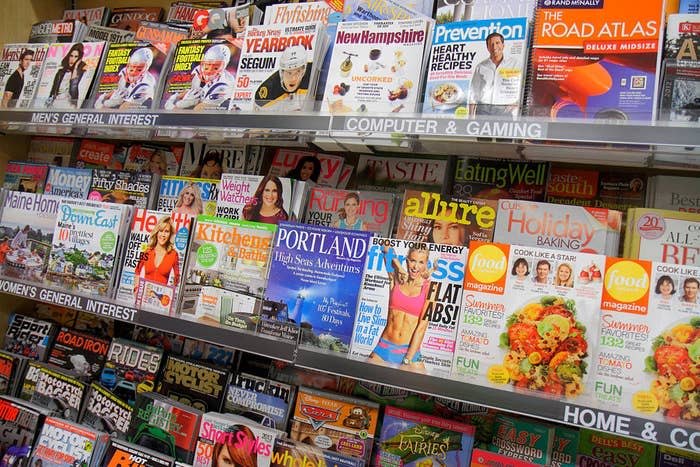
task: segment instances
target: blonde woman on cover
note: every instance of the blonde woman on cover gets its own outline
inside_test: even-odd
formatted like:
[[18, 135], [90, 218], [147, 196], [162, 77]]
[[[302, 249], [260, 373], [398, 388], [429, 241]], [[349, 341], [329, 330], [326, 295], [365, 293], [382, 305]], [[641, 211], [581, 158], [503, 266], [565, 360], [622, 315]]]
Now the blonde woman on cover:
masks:
[[143, 270], [145, 279], [161, 284], [167, 285], [171, 275], [174, 274], [173, 286], [177, 286], [180, 278], [179, 261], [179, 256], [173, 245], [173, 238], [175, 234], [175, 229], [173, 225], [172, 220], [169, 216], [164, 216], [159, 221], [152, 229], [146, 251], [141, 254], [139, 261], [135, 269], [134, 286], [134, 293], [137, 294], [141, 271]]
[[185, 186], [179, 195], [175, 205], [174, 212], [196, 216], [204, 213], [204, 210], [200, 187], [193, 182]]
[[364, 230], [363, 220], [358, 216], [360, 201], [359, 194], [350, 191], [345, 197], [343, 207], [338, 212], [339, 219], [333, 223], [333, 227], [351, 230]]
[[[430, 260], [428, 251], [424, 246], [419, 248], [410, 248], [406, 257], [406, 269], [403, 269], [398, 257], [394, 256], [391, 261], [392, 272], [387, 273], [390, 281], [387, 323], [380, 337], [378, 344], [370, 355], [368, 362], [385, 362], [409, 367], [413, 369], [424, 370], [424, 365], [421, 360], [420, 350], [426, 329], [429, 323], [425, 316], [429, 302], [428, 295], [430, 287], [430, 276], [435, 271], [435, 267], [428, 269]], [[384, 251], [384, 260], [388, 272], [390, 266], [386, 263], [390, 249], [385, 244]]]
[[554, 280], [554, 285], [557, 286], [569, 287], [573, 287], [573, 268], [570, 264], [566, 263], [561, 263], [557, 268]]

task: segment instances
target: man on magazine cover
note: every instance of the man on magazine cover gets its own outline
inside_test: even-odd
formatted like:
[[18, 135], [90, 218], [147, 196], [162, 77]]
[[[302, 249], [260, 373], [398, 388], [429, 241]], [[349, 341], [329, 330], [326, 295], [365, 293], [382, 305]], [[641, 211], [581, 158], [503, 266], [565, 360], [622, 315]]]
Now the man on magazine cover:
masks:
[[34, 51], [30, 49], [26, 49], [22, 51], [19, 60], [19, 64], [17, 68], [10, 76], [5, 87], [2, 99], [2, 108], [15, 107], [20, 96], [24, 85], [24, 75], [31, 65], [34, 55]]
[[469, 88], [469, 116], [491, 115], [498, 116], [516, 116], [517, 111], [522, 70], [522, 65], [517, 57], [506, 57], [504, 53], [505, 47], [505, 40], [503, 35], [497, 32], [493, 32], [487, 36], [486, 41], [489, 57], [477, 65]]
[[688, 277], [690, 278], [686, 278], [683, 284], [684, 295], [681, 297], [681, 301], [688, 303], [698, 303], [698, 292], [700, 288], [700, 281], [692, 277]]
[[307, 51], [303, 45], [294, 45], [287, 48], [281, 53], [279, 70], [264, 81], [258, 88], [255, 95], [256, 110], [292, 111], [300, 111], [304, 106], [309, 86], [311, 64], [307, 62]]
[[234, 78], [226, 69], [231, 59], [231, 52], [226, 44], [215, 44], [207, 49], [200, 62], [191, 73], [192, 79], [189, 90], [174, 94], [169, 98], [165, 105], [165, 110], [180, 109], [193, 109], [197, 110], [216, 109], [227, 109], [234, 87]]
[[127, 63], [118, 73], [119, 79], [117, 89], [110, 91], [99, 96], [95, 104], [95, 108], [116, 108], [125, 109], [139, 107], [150, 108], [156, 91], [157, 84], [155, 79], [149, 70], [154, 58], [152, 50], [146, 46], [132, 51]]

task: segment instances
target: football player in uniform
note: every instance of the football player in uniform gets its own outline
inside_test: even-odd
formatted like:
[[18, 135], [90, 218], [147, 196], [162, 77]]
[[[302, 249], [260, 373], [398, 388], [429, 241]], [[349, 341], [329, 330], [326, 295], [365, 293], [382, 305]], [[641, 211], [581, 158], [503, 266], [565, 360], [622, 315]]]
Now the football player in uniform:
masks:
[[192, 77], [190, 89], [171, 95], [165, 105], [165, 110], [180, 109], [193, 109], [197, 110], [216, 109], [227, 109], [234, 88], [234, 78], [226, 69], [231, 57], [230, 49], [224, 44], [216, 44], [208, 48], [199, 64], [191, 73]]
[[294, 45], [286, 48], [281, 54], [279, 71], [265, 80], [257, 89], [255, 97], [255, 109], [267, 111], [271, 110], [278, 111], [299, 111], [305, 106], [309, 85], [311, 63], [307, 63], [307, 51], [303, 45]]
[[154, 58], [153, 51], [148, 47], [142, 47], [132, 51], [127, 63], [119, 72], [119, 79], [117, 89], [101, 94], [95, 104], [95, 108], [117, 108], [121, 109], [140, 108], [150, 108], [157, 88], [157, 81], [149, 71]]

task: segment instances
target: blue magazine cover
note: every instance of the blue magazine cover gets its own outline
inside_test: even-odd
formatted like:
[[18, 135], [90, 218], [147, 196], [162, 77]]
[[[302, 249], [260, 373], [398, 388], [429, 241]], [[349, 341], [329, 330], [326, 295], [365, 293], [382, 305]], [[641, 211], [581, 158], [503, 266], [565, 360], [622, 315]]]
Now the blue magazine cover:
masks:
[[87, 199], [90, 192], [92, 181], [92, 169], [78, 168], [55, 166], [49, 168], [45, 189], [45, 193], [64, 197], [64, 198]]
[[359, 291], [362, 281], [365, 259], [372, 233], [285, 222], [279, 222], [269, 277], [269, 284], [265, 296], [259, 332], [274, 336], [295, 339], [302, 328], [302, 343], [340, 352], [347, 352], [352, 334]]

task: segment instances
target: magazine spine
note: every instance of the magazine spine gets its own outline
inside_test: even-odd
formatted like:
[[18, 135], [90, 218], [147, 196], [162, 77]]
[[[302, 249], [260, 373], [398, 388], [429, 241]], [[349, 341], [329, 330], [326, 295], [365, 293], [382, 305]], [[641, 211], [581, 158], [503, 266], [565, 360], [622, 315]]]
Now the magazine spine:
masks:
[[98, 90], [99, 77], [106, 61], [107, 55], [106, 51], [111, 43], [104, 41], [95, 41], [90, 44], [102, 44], [102, 49], [100, 58], [91, 78], [87, 94], [80, 107], [81, 108], [94, 108], [94, 103], [97, 96]]
[[523, 98], [522, 99], [522, 115], [533, 115], [536, 109], [533, 108], [534, 103], [533, 94], [532, 96], [535, 73], [534, 58], [536, 50], [535, 47], [535, 36], [539, 23], [541, 20], [541, 10], [538, 4], [536, 5], [533, 14], [533, 18], [530, 22], [532, 27], [528, 34], [528, 51], [526, 55], [527, 61], [525, 80], [522, 87]]

